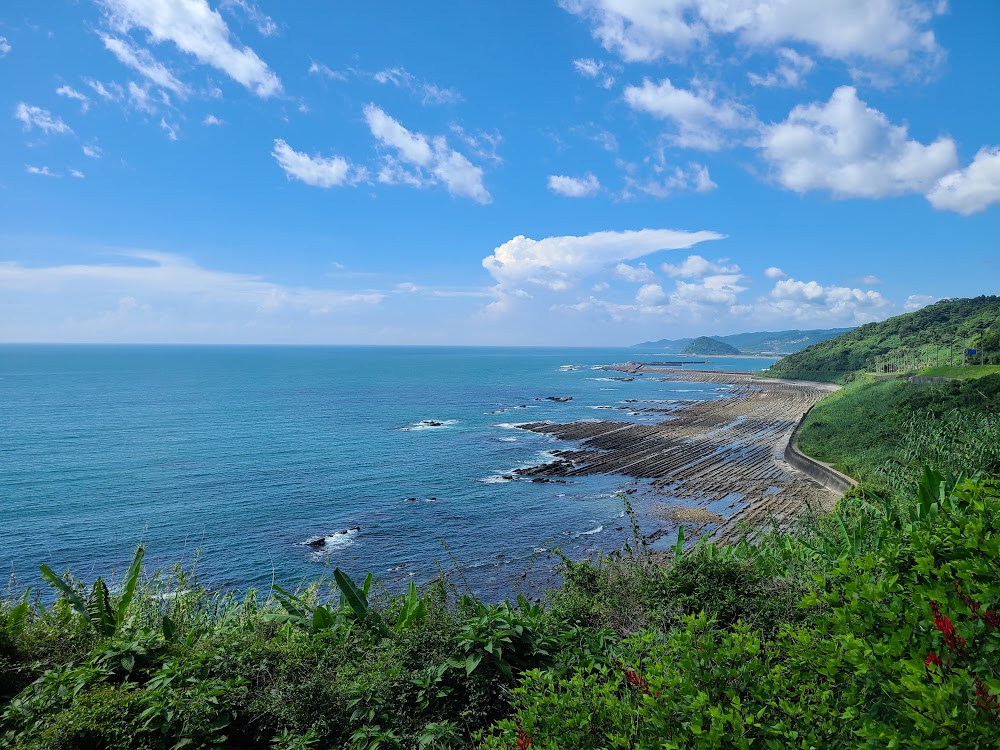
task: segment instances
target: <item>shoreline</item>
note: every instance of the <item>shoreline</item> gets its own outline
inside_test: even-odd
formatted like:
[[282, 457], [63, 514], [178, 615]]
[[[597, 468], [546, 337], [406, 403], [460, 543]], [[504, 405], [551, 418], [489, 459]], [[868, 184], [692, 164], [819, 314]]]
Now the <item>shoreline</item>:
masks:
[[[519, 425], [525, 430], [576, 443], [575, 447], [551, 451], [556, 460], [518, 471], [524, 477], [561, 478], [601, 474], [626, 476], [649, 485], [643, 499], [654, 506], [639, 514], [643, 520], [660, 522], [660, 528], [648, 536], [652, 542], [669, 535], [683, 525], [688, 539], [707, 532], [717, 542], [728, 543], [773, 526], [786, 530], [810, 511], [830, 511], [843, 492], [837, 480], [824, 481], [823, 468], [795, 449], [794, 440], [803, 418], [813, 405], [840, 387], [827, 383], [769, 378], [732, 371], [659, 368], [634, 362], [604, 366], [605, 370], [637, 374], [667, 382], [704, 382], [730, 386], [724, 397], [707, 401], [633, 402], [628, 406], [646, 413], [660, 413], [664, 418], [654, 424], [609, 420], [561, 423], [536, 422]], [[672, 526], [663, 527], [662, 521], [674, 521]]]

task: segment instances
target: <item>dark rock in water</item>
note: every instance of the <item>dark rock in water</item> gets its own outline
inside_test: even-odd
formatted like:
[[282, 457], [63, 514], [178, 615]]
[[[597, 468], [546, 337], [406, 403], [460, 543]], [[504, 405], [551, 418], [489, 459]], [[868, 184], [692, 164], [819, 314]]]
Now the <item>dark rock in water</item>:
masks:
[[349, 527], [351, 528], [347, 531], [360, 531], [361, 526], [357, 526], [353, 527]]
[[316, 548], [325, 546], [325, 537], [321, 537], [313, 539], [307, 541], [308, 546]]
[[636, 488], [630, 488], [625, 490], [626, 494], [634, 494], [638, 491], [637, 490]]
[[622, 531], [623, 529], [622, 525], [617, 527], [615, 527], [615, 531]]
[[405, 499], [405, 502], [416, 502], [418, 498], [414, 497], [409, 497]]
[[555, 402], [568, 402], [574, 399], [570, 396], [549, 396], [544, 399]]
[[516, 478], [512, 475], [502, 475], [501, 478], [508, 481], [512, 481]]
[[443, 426], [443, 422], [431, 420], [423, 420], [421, 424], [432, 427], [438, 427]]
[[506, 556], [503, 554], [496, 554], [495, 557], [497, 559], [504, 559]]
[[648, 542], [652, 543], [667, 535], [667, 531], [663, 529], [659, 529], [650, 534], [647, 538]]

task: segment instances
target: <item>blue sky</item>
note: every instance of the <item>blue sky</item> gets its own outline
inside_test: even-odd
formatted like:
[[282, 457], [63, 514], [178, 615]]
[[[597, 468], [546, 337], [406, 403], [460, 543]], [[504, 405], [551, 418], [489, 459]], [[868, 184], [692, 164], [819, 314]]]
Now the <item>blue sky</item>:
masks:
[[0, 16], [0, 341], [619, 345], [660, 337], [851, 325], [895, 315], [937, 299], [997, 292], [1000, 203], [999, 3], [926, 0], [514, 0], [502, 3], [283, 3], [260, 0], [7, 0]]

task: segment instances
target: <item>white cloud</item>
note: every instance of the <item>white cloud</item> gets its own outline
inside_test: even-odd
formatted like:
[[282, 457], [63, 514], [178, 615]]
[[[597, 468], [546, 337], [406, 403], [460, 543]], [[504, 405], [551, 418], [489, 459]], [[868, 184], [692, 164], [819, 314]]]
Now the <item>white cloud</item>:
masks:
[[624, 95], [625, 100], [632, 108], [672, 122], [677, 130], [668, 136], [673, 144], [681, 147], [716, 150], [726, 144], [732, 133], [746, 130], [756, 126], [756, 118], [748, 108], [736, 102], [719, 100], [711, 89], [689, 90], [675, 87], [668, 77], [657, 84], [647, 78], [641, 86], [627, 86]]
[[879, 277], [874, 275], [869, 274], [865, 275], [853, 280], [857, 283], [869, 286], [878, 285], [883, 283]]
[[828, 102], [796, 106], [785, 121], [766, 127], [761, 144], [764, 157], [774, 170], [775, 177], [782, 186], [800, 193], [812, 190], [829, 190], [836, 198], [855, 197], [874, 198], [926, 192], [942, 177], [957, 167], [956, 145], [950, 138], [942, 137], [927, 146], [909, 138], [906, 126], [893, 125], [884, 114], [859, 100], [853, 87], [844, 86], [836, 89]]
[[149, 85], [139, 86], [135, 82], [129, 81], [127, 87], [129, 102], [131, 106], [138, 110], [148, 113], [152, 113], [156, 111], [156, 104], [150, 93], [150, 89]]
[[135, 70], [154, 84], [172, 92], [181, 97], [185, 97], [190, 93], [188, 87], [174, 76], [168, 68], [154, 58], [148, 50], [136, 46], [126, 40], [106, 35], [100, 35], [106, 48], [123, 64]]
[[735, 264], [726, 265], [722, 260], [714, 263], [699, 255], [691, 255], [679, 264], [666, 264], [661, 265], [662, 270], [670, 276], [677, 278], [698, 278], [714, 274], [719, 275], [739, 274], [741, 268]]
[[166, 122], [164, 118], [161, 117], [160, 128], [165, 131], [169, 140], [174, 141], [178, 140], [177, 130], [175, 125], [172, 125]]
[[601, 187], [597, 177], [588, 172], [584, 177], [578, 178], [559, 175], [552, 175], [548, 177], [548, 188], [551, 192], [568, 197], [589, 197], [597, 194]]
[[938, 300], [936, 296], [916, 294], [908, 296], [904, 306], [907, 311], [914, 311], [931, 304]]
[[80, 102], [82, 112], [87, 112], [90, 105], [90, 101], [88, 97], [67, 84], [56, 89], [57, 94]]
[[231, 11], [238, 11], [251, 22], [254, 24], [260, 34], [267, 37], [278, 35], [279, 28], [272, 18], [264, 13], [254, 4], [248, 0], [224, 0], [219, 5], [220, 9], [225, 9]]
[[614, 270], [614, 274], [616, 277], [631, 283], [648, 283], [654, 281], [656, 277], [654, 272], [644, 263], [639, 263], [638, 266], [632, 266], [625, 263], [619, 263]]
[[764, 274], [767, 278], [772, 279], [782, 279], [787, 277], [787, 275], [782, 269], [772, 266], [765, 269]]
[[82, 151], [87, 158], [100, 159], [103, 155], [103, 150], [95, 143], [90, 144], [86, 144], [82, 146]]
[[87, 84], [102, 98], [107, 101], [120, 101], [124, 96], [124, 91], [118, 83], [110, 82], [107, 86], [101, 82], [93, 79], [85, 79]]
[[604, 291], [610, 288], [610, 284], [606, 282], [601, 281], [596, 283], [591, 287], [591, 291], [598, 292]]
[[[478, 203], [485, 204], [492, 202], [492, 197], [483, 185], [483, 170], [469, 161], [466, 157], [450, 148], [444, 135], [431, 137], [410, 131], [374, 104], [369, 104], [364, 109], [365, 119], [371, 133], [379, 144], [394, 151], [396, 157], [387, 157], [377, 179], [388, 184], [402, 183], [417, 187], [442, 183], [452, 195], [470, 198]], [[407, 171], [398, 163], [397, 159], [415, 170]]]
[[439, 87], [435, 84], [420, 80], [403, 67], [396, 67], [378, 71], [372, 75], [373, 79], [381, 84], [389, 83], [408, 90], [418, 96], [423, 104], [453, 104], [463, 101], [462, 95], [455, 89]]
[[752, 305], [734, 307], [734, 312], [742, 316], [752, 316], [758, 320], [772, 320], [820, 323], [824, 324], [843, 323], [858, 324], [883, 318], [892, 310], [892, 304], [878, 292], [833, 285], [825, 286], [815, 281], [804, 282], [793, 279], [778, 280], [768, 296], [759, 299]]
[[22, 123], [25, 130], [30, 131], [35, 127], [47, 134], [72, 134], [72, 130], [62, 119], [48, 111], [39, 107], [20, 102], [16, 107], [14, 117]]
[[582, 236], [557, 236], [537, 240], [518, 236], [497, 247], [491, 255], [483, 259], [483, 267], [506, 289], [517, 288], [524, 284], [531, 284], [557, 291], [564, 291], [575, 285], [580, 278], [625, 261], [634, 260], [661, 250], [685, 249], [704, 241], [723, 239], [724, 235], [709, 231], [692, 232], [662, 229], [646, 229], [637, 231], [605, 231]]
[[12, 51], [12, 47], [9, 43], [6, 37], [0, 36], [0, 59], [4, 58], [8, 54]]
[[946, 10], [946, 3], [932, 0], [562, 0], [562, 7], [590, 22], [593, 34], [605, 48], [632, 62], [649, 62], [662, 58], [678, 60], [694, 51], [708, 48], [714, 37], [735, 36], [738, 41], [752, 48], [766, 48], [793, 43], [806, 44], [825, 57], [841, 60], [866, 60], [894, 66], [938, 63], [943, 54], [927, 24]]
[[79, 170], [70, 168], [69, 173], [72, 177], [80, 179], [84, 179], [85, 177], [84, 173]]
[[312, 186], [326, 188], [355, 183], [364, 177], [363, 172], [353, 167], [348, 160], [341, 156], [323, 157], [319, 155], [312, 156], [294, 151], [283, 139], [275, 139], [272, 154], [289, 179], [295, 179]]
[[107, 12], [109, 24], [126, 34], [133, 28], [144, 28], [155, 43], [172, 42], [182, 51], [191, 54], [202, 63], [218, 69], [262, 98], [278, 95], [282, 90], [280, 80], [257, 55], [252, 49], [231, 40], [231, 32], [220, 14], [211, 8], [206, 0], [99, 0]]
[[52, 171], [48, 166], [42, 166], [40, 167], [32, 165], [26, 165], [26, 173], [34, 175], [52, 177], [60, 177], [61, 175]]
[[968, 167], [946, 174], [931, 188], [926, 197], [936, 209], [954, 211], [966, 216], [986, 210], [991, 205], [1000, 203], [1000, 147], [982, 148]]
[[[19, 301], [30, 300], [43, 322], [21, 320], [0, 310], [0, 336], [8, 340], [162, 340], [166, 341], [197, 340], [231, 341], [238, 337], [283, 341], [300, 338], [297, 332], [314, 317], [371, 308], [383, 301], [383, 293], [290, 286], [271, 282], [259, 276], [206, 269], [185, 257], [164, 253], [143, 251], [122, 253], [126, 260], [106, 263], [43, 266], [0, 261], [0, 308], [11, 303], [17, 311]], [[125, 328], [123, 316], [159, 310], [151, 319], [141, 315], [141, 328]], [[246, 326], [272, 326], [270, 334], [255, 333]], [[328, 324], [331, 318], [313, 326], [313, 337]]]
[[815, 62], [809, 57], [801, 54], [790, 48], [780, 48], [777, 53], [781, 61], [775, 71], [763, 76], [752, 72], [748, 73], [748, 79], [752, 85], [769, 88], [780, 87], [796, 88], [804, 82], [804, 76], [810, 72], [815, 66]]
[[656, 176], [644, 179], [637, 178], [631, 174], [626, 175], [625, 181], [627, 188], [623, 197], [630, 198], [633, 190], [658, 198], [665, 198], [681, 192], [693, 191], [699, 193], [710, 192], [718, 187], [711, 177], [707, 167], [703, 165], [692, 162], [685, 168], [679, 167], [655, 167]]
[[572, 61], [577, 72], [585, 77], [592, 79], [600, 79], [601, 85], [606, 89], [610, 89], [615, 83], [615, 77], [605, 71], [606, 68], [605, 63], [589, 58], [583, 58]]
[[309, 75], [320, 75], [332, 80], [345, 81], [347, 78], [345, 74], [335, 71], [323, 63], [320, 63], [313, 61], [308, 70]]
[[647, 307], [661, 304], [668, 298], [661, 285], [656, 284], [645, 284], [636, 292], [636, 301], [640, 306]]
[[208, 114], [203, 120], [203, 125], [208, 126], [220, 126], [224, 124], [224, 121], [217, 117], [213, 114]]

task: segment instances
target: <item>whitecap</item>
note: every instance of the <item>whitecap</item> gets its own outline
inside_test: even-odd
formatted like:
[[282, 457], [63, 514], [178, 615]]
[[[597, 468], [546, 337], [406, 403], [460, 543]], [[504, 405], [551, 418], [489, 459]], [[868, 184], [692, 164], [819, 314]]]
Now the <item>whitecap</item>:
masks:
[[580, 533], [579, 536], [592, 535], [600, 533], [603, 531], [603, 526], [597, 526], [596, 528], [586, 531]]
[[359, 528], [352, 528], [322, 537], [323, 543], [321, 546], [316, 546], [317, 538], [312, 539], [302, 543], [313, 547], [316, 555], [320, 556], [328, 553], [335, 549], [343, 548], [353, 543], [355, 538], [359, 532]]
[[485, 484], [492, 484], [505, 483], [514, 481], [513, 475], [509, 474], [507, 475], [493, 475], [482, 478], [478, 481]]
[[401, 431], [417, 431], [434, 429], [438, 429], [451, 426], [458, 423], [458, 420], [439, 420], [429, 419], [414, 423], [406, 427], [400, 428]]
[[521, 427], [525, 425], [532, 424], [532, 422], [521, 422], [517, 423], [501, 423], [494, 426], [504, 429], [516, 429]]

